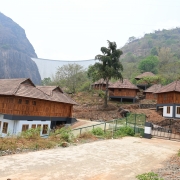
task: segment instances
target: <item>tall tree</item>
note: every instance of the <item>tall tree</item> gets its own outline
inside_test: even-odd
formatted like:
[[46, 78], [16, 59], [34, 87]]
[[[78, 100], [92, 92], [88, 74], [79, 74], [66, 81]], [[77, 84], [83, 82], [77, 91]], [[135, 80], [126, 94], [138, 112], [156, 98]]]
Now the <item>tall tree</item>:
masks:
[[151, 72], [156, 74], [157, 72], [157, 67], [159, 63], [159, 61], [157, 57], [155, 56], [150, 56], [144, 59], [139, 62], [139, 66], [138, 67], [141, 72]]
[[[110, 42], [108, 39], [108, 48], [104, 47], [101, 47], [101, 49], [102, 55], [97, 55], [96, 54], [95, 59], [100, 61], [98, 62], [96, 62], [91, 68], [91, 70], [94, 69], [96, 73], [94, 74], [93, 75], [99, 78], [103, 78], [106, 82], [106, 90], [104, 98], [104, 107], [106, 107], [108, 106], [107, 102], [108, 94], [108, 87], [109, 81], [111, 78], [118, 79], [123, 79], [121, 72], [123, 71], [123, 67], [120, 61], [120, 56], [124, 53], [119, 49], [117, 49], [117, 47], [116, 42]], [[91, 72], [89, 75], [91, 76]]]
[[81, 84], [85, 82], [86, 78], [86, 73], [82, 66], [74, 63], [75, 64], [70, 64], [64, 65], [60, 67], [58, 67], [55, 77], [54, 81], [57, 82], [58, 82], [58, 84], [66, 88], [68, 92], [75, 93], [77, 90], [81, 85]]

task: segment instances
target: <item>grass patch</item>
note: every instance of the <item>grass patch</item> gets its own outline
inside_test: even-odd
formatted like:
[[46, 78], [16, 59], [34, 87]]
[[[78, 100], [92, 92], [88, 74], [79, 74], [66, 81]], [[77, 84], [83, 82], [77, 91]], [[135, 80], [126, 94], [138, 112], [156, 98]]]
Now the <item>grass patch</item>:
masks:
[[145, 173], [137, 176], [135, 177], [139, 180], [163, 180], [163, 178], [159, 178], [157, 173], [156, 175], [154, 172], [148, 172], [150, 173]]

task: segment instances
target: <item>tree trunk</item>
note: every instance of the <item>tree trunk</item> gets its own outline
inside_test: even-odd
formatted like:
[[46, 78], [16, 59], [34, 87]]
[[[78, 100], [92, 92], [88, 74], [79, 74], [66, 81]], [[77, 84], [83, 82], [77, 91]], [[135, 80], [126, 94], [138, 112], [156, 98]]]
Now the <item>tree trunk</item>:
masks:
[[107, 108], [108, 106], [108, 102], [107, 104], [108, 98], [108, 89], [109, 79], [106, 79], [106, 87], [104, 99], [104, 108]]

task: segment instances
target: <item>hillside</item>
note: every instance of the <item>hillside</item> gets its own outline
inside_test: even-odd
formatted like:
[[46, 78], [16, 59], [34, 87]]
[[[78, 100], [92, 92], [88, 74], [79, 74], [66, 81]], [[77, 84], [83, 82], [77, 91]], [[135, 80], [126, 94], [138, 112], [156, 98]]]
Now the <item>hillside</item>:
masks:
[[37, 66], [34, 61], [31, 60], [31, 56], [36, 58], [37, 56], [33, 47], [27, 38], [24, 29], [23, 29], [16, 23], [13, 20], [1, 13], [0, 14], [0, 78], [31, 78], [34, 83], [36, 84], [40, 84], [41, 79]]
[[130, 37], [128, 43], [120, 49], [123, 51], [123, 55], [120, 58], [124, 68], [123, 77], [130, 79], [134, 84], [134, 78], [138, 75], [144, 72], [152, 72], [157, 75], [161, 79], [160, 83], [165, 85], [176, 80], [180, 78], [180, 72], [179, 74], [180, 64], [180, 50], [179, 52], [180, 44], [180, 28], [177, 28], [169, 30], [155, 31], [154, 33], [146, 34], [140, 39], [134, 37]]
[[122, 48], [123, 54], [122, 58], [126, 57], [128, 54], [129, 53], [136, 57], [145, 57], [151, 54], [151, 53], [154, 55], [158, 55], [154, 52], [154, 54], [153, 54], [153, 50], [155, 47], [158, 51], [158, 49], [163, 47], [170, 48], [175, 56], [179, 58], [180, 58], [180, 54], [179, 50], [180, 46], [180, 28], [175, 28], [177, 29], [165, 30], [165, 29], [161, 31], [159, 30], [149, 34], [145, 34], [144, 37], [140, 38], [140, 39], [133, 37], [130, 38], [129, 43], [128, 43]]
[[[118, 111], [120, 107], [121, 108], [128, 109], [131, 113], [144, 114], [146, 115], [146, 120], [148, 121], [159, 122], [163, 120], [165, 120], [164, 119], [161, 114], [155, 111], [157, 110], [145, 109], [140, 109], [139, 106], [139, 102], [134, 104], [121, 103], [117, 101], [108, 101], [108, 106], [110, 106], [106, 109], [102, 108], [104, 101], [104, 99], [98, 96], [98, 92], [94, 91], [95, 92], [80, 92], [71, 96], [78, 104], [78, 105], [73, 107], [73, 117], [77, 118], [78, 119], [84, 119], [94, 121], [107, 121], [115, 119], [122, 118], [122, 117]], [[142, 103], [152, 103], [150, 102], [146, 102], [143, 99]]]

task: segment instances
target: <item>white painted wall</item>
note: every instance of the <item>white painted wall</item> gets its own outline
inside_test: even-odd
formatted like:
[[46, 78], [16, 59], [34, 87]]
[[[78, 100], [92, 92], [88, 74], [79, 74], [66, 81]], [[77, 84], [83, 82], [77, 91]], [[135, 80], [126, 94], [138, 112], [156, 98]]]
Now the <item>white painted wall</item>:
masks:
[[16, 131], [17, 132], [13, 133], [17, 135], [21, 133], [22, 129], [22, 125], [29, 125], [29, 130], [31, 128], [33, 124], [36, 124], [36, 129], [38, 124], [39, 125], [40, 123], [41, 127], [41, 130], [40, 135], [42, 136], [46, 134], [42, 134], [42, 131], [43, 125], [48, 125], [48, 129], [50, 129], [50, 123], [52, 122], [48, 121], [30, 121], [24, 120], [21, 120], [17, 121]]
[[170, 113], [168, 115], [167, 111], [167, 107], [169, 106], [163, 106], [163, 116], [166, 117], [173, 117], [173, 106], [170, 106]]
[[[12, 134], [13, 134], [13, 128], [14, 124], [13, 121], [7, 120], [2, 118], [5, 116], [1, 114], [0, 117], [1, 124], [0, 131], [0, 137], [4, 137], [8, 135], [9, 133], [9, 135]], [[2, 134], [3, 124], [5, 122], [9, 123], [8, 124], [7, 134], [3, 133]]]
[[180, 106], [176, 106], [175, 117], [180, 118], [180, 114], [177, 114], [177, 107], [180, 107]]
[[[19, 120], [9, 120], [2, 118], [5, 116], [1, 114], [0, 115], [1, 126], [0, 129], [0, 137], [4, 137], [8, 135], [14, 135], [12, 134], [16, 135], [20, 134], [22, 130], [22, 125], [29, 125], [29, 129], [31, 128], [34, 123], [36, 126], [40, 124], [41, 126], [41, 130], [40, 135], [42, 136], [46, 134], [42, 134], [42, 131], [43, 125], [48, 125], [48, 129], [50, 129], [50, 127], [51, 121], [39, 121], [39, 120], [37, 121], [33, 120], [35, 121]], [[7, 134], [2, 133], [2, 129], [4, 121], [5, 122], [9, 123], [8, 124], [8, 129]]]

